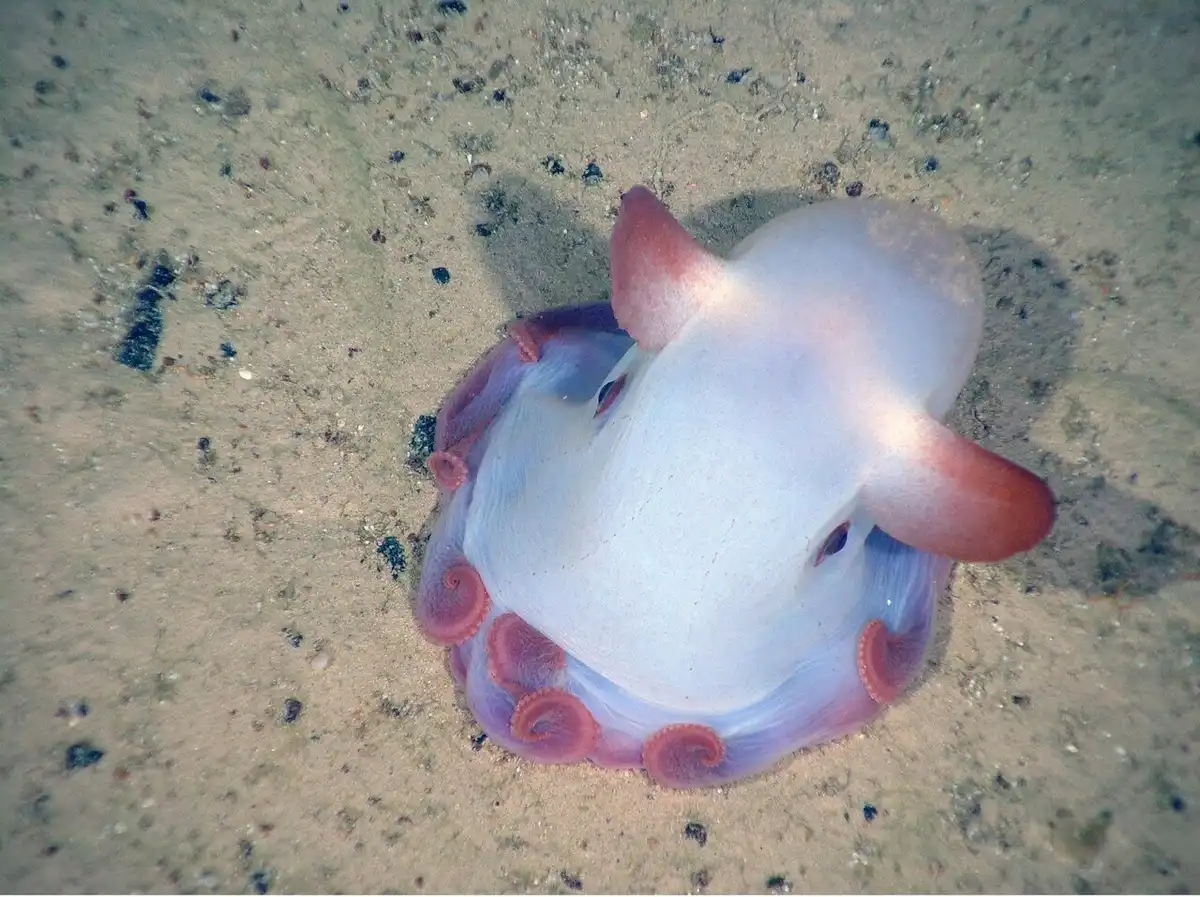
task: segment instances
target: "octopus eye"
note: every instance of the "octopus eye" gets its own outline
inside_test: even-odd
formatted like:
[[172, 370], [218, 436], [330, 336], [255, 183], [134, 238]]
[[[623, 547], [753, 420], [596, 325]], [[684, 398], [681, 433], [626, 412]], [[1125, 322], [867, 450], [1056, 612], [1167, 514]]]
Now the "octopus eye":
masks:
[[844, 548], [847, 542], [850, 524], [847, 520], [832, 530], [823, 543], [813, 563], [814, 567], [819, 565], [828, 557], [836, 554]]
[[616, 379], [606, 382], [601, 388], [598, 394], [597, 405], [594, 417], [599, 416], [611, 408], [624, 387], [626, 376], [623, 374]]

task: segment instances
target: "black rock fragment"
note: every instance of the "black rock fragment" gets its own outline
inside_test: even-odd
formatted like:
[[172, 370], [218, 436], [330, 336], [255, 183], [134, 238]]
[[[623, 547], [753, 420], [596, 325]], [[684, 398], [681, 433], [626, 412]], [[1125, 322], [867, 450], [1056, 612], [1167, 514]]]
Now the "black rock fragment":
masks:
[[234, 282], [229, 279], [223, 279], [214, 284], [210, 283], [204, 286], [204, 301], [207, 306], [223, 311], [239, 306], [241, 300], [246, 294], [246, 288], [242, 285]]
[[408, 462], [412, 467], [421, 468], [434, 450], [436, 427], [436, 416], [425, 414], [418, 417], [414, 424], [408, 452]]
[[814, 167], [812, 172], [814, 181], [823, 192], [829, 192], [836, 188], [841, 179], [841, 171], [834, 161], [827, 161]]
[[582, 890], [583, 886], [581, 878], [577, 875], [564, 871], [560, 871], [560, 879], [565, 886], [570, 890], [574, 891], [578, 891]]
[[377, 546], [377, 553], [383, 556], [390, 568], [393, 580], [398, 580], [407, 567], [407, 561], [403, 546], [395, 536], [387, 536]]
[[766, 881], [766, 889], [769, 894], [788, 894], [792, 892], [793, 886], [789, 879], [784, 876], [778, 875], [771, 875]]
[[105, 756], [105, 751], [96, 747], [90, 741], [82, 741], [72, 745], [67, 748], [65, 760], [65, 767], [68, 771], [90, 767], [98, 763]]
[[483, 78], [477, 74], [469, 78], [457, 77], [452, 78], [452, 84], [457, 92], [461, 94], [467, 94], [472, 93], [486, 85]]
[[292, 724], [298, 720], [303, 710], [303, 705], [301, 701], [295, 698], [290, 697], [284, 701], [283, 720], [284, 724]]
[[119, 363], [137, 370], [148, 371], [153, 367], [158, 347], [163, 331], [163, 316], [160, 304], [164, 298], [173, 299], [173, 295], [165, 290], [176, 278], [175, 273], [165, 265], [157, 264], [152, 268], [146, 283], [135, 292], [135, 303], [130, 316], [130, 328], [117, 349], [115, 358]]

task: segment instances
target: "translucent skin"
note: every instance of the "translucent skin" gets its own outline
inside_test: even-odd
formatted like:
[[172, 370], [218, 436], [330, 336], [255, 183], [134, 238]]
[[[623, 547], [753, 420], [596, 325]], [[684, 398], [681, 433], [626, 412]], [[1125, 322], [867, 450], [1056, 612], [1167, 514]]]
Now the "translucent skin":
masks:
[[[651, 748], [651, 773], [663, 784], [673, 786], [714, 785], [750, 776], [797, 750], [856, 730], [884, 707], [869, 692], [860, 673], [860, 640], [870, 621], [882, 620], [893, 642], [886, 677], [897, 694], [918, 670], [932, 629], [937, 596], [948, 577], [951, 561], [901, 545], [875, 527], [860, 550], [865, 577], [834, 628], [821, 631], [817, 650], [794, 658], [793, 674], [764, 697], [741, 708], [718, 713], [688, 712], [657, 705], [653, 694], [635, 695], [573, 657], [521, 620], [523, 594], [488, 593], [485, 607], [461, 614], [430, 597], [444, 594], [445, 571], [471, 558], [463, 546], [468, 525], [485, 532], [494, 527], [521, 529], [521, 520], [494, 517], [502, 506], [479, 496], [470, 475], [455, 490], [444, 490], [439, 517], [427, 548], [417, 613], [428, 632], [451, 632], [439, 641], [452, 643], [451, 667], [477, 721], [495, 742], [515, 754], [540, 762], [572, 762], [587, 759], [604, 766], [642, 768], [648, 742]], [[544, 341], [539, 362], [523, 362], [514, 339], [502, 343], [479, 364], [484, 380], [467, 378], [474, 396], [453, 394], [445, 405], [459, 408], [456, 420], [492, 420], [511, 403], [562, 395], [589, 403], [631, 341], [617, 331], [565, 325]], [[470, 446], [467, 465], [478, 471], [493, 450], [496, 429], [489, 424]], [[521, 458], [506, 444], [503, 465], [505, 486], [489, 481], [489, 491], [504, 491], [524, 475]], [[532, 722], [514, 717], [520, 702], [539, 693], [549, 698], [541, 709], [528, 700], [523, 710], [542, 711]], [[577, 719], [575, 702], [551, 700], [560, 693], [576, 698], [591, 721]], [[709, 729], [718, 741], [683, 737], [698, 731], [688, 726]], [[436, 625], [439, 619], [468, 620], [460, 629]], [[439, 421], [439, 434], [456, 431], [455, 420]], [[585, 603], [585, 594], [563, 598]]]
[[416, 620], [430, 640], [450, 648], [450, 667], [480, 725], [501, 747], [533, 761], [642, 768], [667, 787], [710, 786], [754, 775], [796, 750], [853, 732], [901, 694], [920, 670], [953, 556], [986, 561], [1022, 550], [1042, 538], [1053, 516], [1053, 500], [1038, 478], [950, 433], [938, 423], [970, 371], [981, 329], [981, 289], [962, 242], [930, 215], [892, 204], [831, 203], [778, 218], [747, 239], [726, 263], [702, 250], [647, 190], [627, 193], [613, 238], [613, 304], [558, 308], [519, 322], [447, 398], [439, 415], [431, 467], [442, 491], [416, 597]]

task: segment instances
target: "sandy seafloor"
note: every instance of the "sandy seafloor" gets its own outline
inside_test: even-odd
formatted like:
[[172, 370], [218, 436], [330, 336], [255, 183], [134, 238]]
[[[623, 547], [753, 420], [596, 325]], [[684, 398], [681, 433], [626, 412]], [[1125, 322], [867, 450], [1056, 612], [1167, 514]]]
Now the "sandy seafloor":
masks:
[[[1200, 327], [1200, 7], [1194, 2], [630, 2], [614, 12], [583, 2], [467, 0], [465, 14], [440, 14], [434, 1], [240, 0], [3, 3], [0, 84], [0, 887], [7, 891], [914, 891], [1188, 892], [1200, 887]], [[1056, 532], [1033, 553], [993, 567], [960, 567], [942, 609], [937, 645], [919, 685], [864, 733], [804, 754], [745, 784], [706, 792], [666, 792], [636, 773], [529, 765], [484, 742], [454, 693], [441, 652], [423, 640], [411, 620], [412, 544], [434, 508], [432, 480], [407, 462], [413, 429], [517, 313], [605, 296], [607, 236], [622, 188], [650, 184], [708, 244], [724, 250], [780, 209], [861, 181], [864, 196], [892, 196], [935, 209], [969, 237], [985, 275], [988, 336], [952, 424], [1048, 478], [1061, 502]], [[116, 363], [141, 287], [161, 260], [179, 276], [161, 305], [163, 332], [149, 372]], [[390, 535], [408, 554], [397, 578], [376, 548]]]

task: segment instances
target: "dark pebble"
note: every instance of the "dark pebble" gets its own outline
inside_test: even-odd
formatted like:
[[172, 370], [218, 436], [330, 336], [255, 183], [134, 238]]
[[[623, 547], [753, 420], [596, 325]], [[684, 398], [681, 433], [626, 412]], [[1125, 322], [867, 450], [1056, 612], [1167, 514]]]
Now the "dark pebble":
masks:
[[567, 888], [574, 891], [582, 890], [583, 886], [582, 882], [579, 876], [571, 874], [565, 871], [560, 871], [560, 879]]
[[486, 222], [475, 224], [474, 231], [477, 236], [486, 238], [491, 236], [495, 230], [495, 225], [491, 223]]
[[848, 197], [855, 198], [861, 196], [864, 186], [862, 181], [854, 181], [846, 185], [845, 192]]
[[67, 748], [65, 760], [65, 766], [67, 770], [83, 769], [97, 764], [104, 756], [105, 752], [86, 740], [72, 745]]
[[582, 180], [587, 185], [594, 185], [600, 183], [603, 178], [603, 173], [599, 166], [592, 160], [585, 168], [582, 174]]
[[224, 359], [232, 359], [236, 358], [237, 354], [236, 348], [230, 342], [224, 342], [220, 344], [219, 350]]
[[303, 707], [302, 702], [295, 698], [287, 698], [284, 702], [283, 721], [286, 725], [296, 722], [302, 713]]
[[1179, 795], [1171, 795], [1169, 802], [1172, 812], [1181, 813], [1185, 811], [1187, 807], [1185, 799]]
[[696, 841], [700, 846], [704, 846], [707, 842], [708, 835], [706, 827], [702, 824], [695, 822], [689, 822], [684, 826], [683, 833], [684, 837]]
[[769, 877], [766, 881], [766, 889], [768, 893], [775, 894], [786, 894], [791, 893], [793, 888], [792, 884], [786, 877], [777, 875]]
[[441, 265], [432, 269], [432, 274], [433, 278], [438, 284], [443, 285], [450, 283], [451, 276], [449, 270]]
[[207, 306], [224, 311], [238, 306], [246, 291], [244, 287], [228, 279], [223, 279], [215, 284], [207, 284], [204, 289], [204, 301]]
[[408, 464], [418, 467], [424, 465], [430, 454], [434, 451], [436, 430], [436, 416], [425, 414], [418, 417], [413, 426], [408, 453]]
[[142, 199], [135, 196], [129, 196], [128, 203], [132, 206], [135, 218], [142, 220], [148, 220], [150, 216], [148, 204]]
[[491, 98], [493, 102], [500, 103], [505, 103], [507, 99], [506, 91], [502, 89], [497, 89], [493, 91]]
[[393, 536], [388, 536], [381, 541], [377, 548], [377, 553], [381, 554], [390, 567], [393, 580], [398, 580], [407, 567], [407, 562], [404, 549], [398, 539]]
[[749, 67], [745, 68], [729, 71], [725, 79], [728, 84], [736, 84], [741, 83], [744, 78], [752, 69]]
[[869, 823], [874, 821], [878, 815], [878, 810], [872, 803], [865, 803], [862, 808], [863, 817], [865, 821]]
[[85, 701], [78, 701], [72, 704], [60, 707], [56, 714], [59, 717], [69, 717], [82, 718], [87, 716], [90, 712], [90, 707]]
[[259, 870], [251, 873], [250, 878], [250, 886], [254, 893], [262, 895], [268, 893], [271, 881], [271, 877], [269, 872], [265, 870]]
[[814, 169], [813, 174], [814, 179], [823, 190], [830, 190], [835, 189], [840, 181], [841, 175], [839, 167], [832, 161], [826, 161]]
[[470, 78], [466, 78], [456, 77], [452, 79], [452, 84], [457, 92], [463, 94], [468, 94], [473, 92], [484, 85], [484, 79], [477, 75]]
[[872, 119], [868, 122], [867, 135], [868, 137], [879, 142], [885, 142], [889, 139], [890, 125], [886, 121], [879, 119]]
[[543, 165], [551, 175], [561, 175], [565, 173], [566, 169], [561, 157], [555, 156], [548, 156], [543, 160]]
[[201, 87], [198, 92], [198, 97], [205, 102], [212, 104], [216, 104], [221, 102], [222, 98], [207, 87]]
[[726, 40], [725, 36], [717, 35], [710, 26], [709, 30], [710, 38], [714, 46], [722, 46]]
[[448, 16], [454, 14], [461, 15], [465, 15], [467, 11], [467, 4], [461, 0], [439, 0], [438, 5], [438, 10], [444, 15]]
[[65, 69], [68, 64], [67, 60], [61, 55], [56, 54], [51, 57], [52, 65], [56, 68], [61, 69]]
[[937, 158], [933, 156], [930, 156], [925, 159], [922, 164], [922, 169], [926, 172], [933, 173], [939, 168], [939, 162]]
[[303, 635], [296, 630], [290, 627], [287, 627], [282, 630], [288, 643], [294, 648], [299, 648], [303, 641]]
[[389, 161], [393, 163], [398, 163], [402, 161], [406, 158], [406, 152], [399, 150], [393, 150], [389, 156]]
[[162, 264], [156, 264], [152, 269], [147, 281], [148, 285], [159, 288], [171, 285], [176, 280], [176, 275], [174, 271]]
[[55, 82], [51, 79], [40, 79], [34, 84], [34, 91], [40, 95], [44, 95], [53, 92], [56, 88]]
[[116, 353], [116, 360], [121, 364], [136, 370], [147, 371], [152, 370], [163, 331], [163, 315], [160, 304], [164, 294], [154, 285], [145, 285], [135, 293], [135, 303], [130, 316], [130, 326]]
[[478, 751], [482, 749], [487, 740], [487, 735], [485, 732], [481, 732], [471, 737], [470, 742], [473, 750]]

